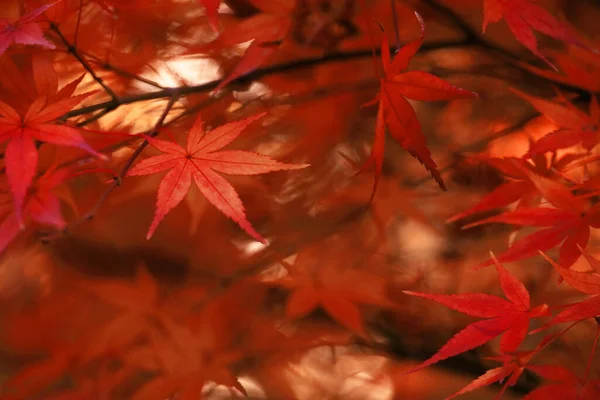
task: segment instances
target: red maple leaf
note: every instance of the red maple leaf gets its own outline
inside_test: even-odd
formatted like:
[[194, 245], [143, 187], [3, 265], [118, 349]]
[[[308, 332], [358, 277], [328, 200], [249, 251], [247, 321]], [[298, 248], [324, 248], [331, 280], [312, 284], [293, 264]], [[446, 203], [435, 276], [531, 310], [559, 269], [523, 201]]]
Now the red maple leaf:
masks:
[[571, 371], [560, 365], [535, 365], [526, 367], [543, 378], [552, 382], [535, 389], [525, 396], [523, 400], [545, 400], [550, 398], [561, 399], [569, 399], [578, 400], [595, 399], [600, 396], [600, 380], [589, 380], [580, 378]]
[[600, 261], [596, 259], [582, 249], [583, 254], [594, 271], [590, 272], [585, 272], [577, 271], [561, 266], [548, 257], [547, 255], [540, 251], [541, 255], [557, 270], [561, 277], [566, 283], [577, 290], [590, 296], [579, 302], [570, 305], [564, 308], [543, 328], [562, 323], [580, 321], [600, 315]]
[[560, 67], [562, 74], [557, 72], [540, 68], [527, 63], [519, 63], [520, 66], [538, 75], [554, 81], [582, 88], [591, 92], [600, 92], [600, 81], [597, 76], [597, 72], [600, 68], [600, 54], [596, 51], [592, 51], [572, 45], [567, 47], [567, 52], [563, 51], [550, 50], [547, 52], [551, 55], [551, 59]]
[[199, 0], [199, 3], [205, 8], [206, 14], [215, 32], [218, 32], [219, 28], [218, 14], [218, 10], [221, 2], [221, 0]]
[[[506, 252], [499, 256], [499, 260], [503, 262], [512, 262], [522, 260], [537, 255], [538, 251], [546, 251], [562, 243], [560, 250], [560, 264], [564, 266], [572, 266], [581, 254], [579, 247], [586, 248], [590, 235], [590, 227], [600, 227], [600, 205], [588, 206], [584, 200], [575, 196], [563, 185], [551, 179], [536, 174], [524, 169], [531, 181], [546, 200], [556, 208], [544, 207], [537, 208], [526, 207], [500, 214], [465, 226], [466, 228], [494, 222], [527, 226], [537, 226], [545, 228], [528, 235], [514, 242]], [[474, 267], [478, 268], [493, 264], [492, 260], [488, 260]]]
[[[81, 78], [66, 85], [59, 91], [54, 93], [48, 91], [48, 87], [40, 82], [49, 81], [40, 76], [36, 76], [36, 84], [40, 96], [30, 104], [28, 110], [22, 115], [9, 105], [0, 100], [0, 142], [8, 141], [5, 152], [6, 174], [14, 200], [17, 219], [21, 223], [24, 198], [35, 174], [38, 160], [38, 154], [34, 140], [65, 146], [71, 146], [80, 148], [100, 158], [107, 158], [98, 153], [86, 143], [76, 128], [66, 123], [59, 124], [56, 120], [62, 116], [94, 92], [90, 92], [72, 96]], [[53, 74], [53, 70], [45, 73]]]
[[[487, 194], [474, 206], [447, 219], [448, 223], [462, 219], [474, 214], [505, 207], [517, 201], [517, 208], [535, 205], [533, 204], [542, 197], [526, 171], [530, 171], [537, 175], [554, 178], [558, 178], [558, 171], [562, 170], [584, 155], [566, 154], [560, 157], [553, 156], [549, 163], [544, 155], [532, 154], [530, 163], [524, 159], [529, 155], [522, 156], [524, 158], [506, 157], [502, 158], [490, 157], [486, 155], [477, 154], [470, 156], [473, 160], [487, 163], [502, 173], [507, 178], [506, 182], [498, 186], [491, 192]], [[529, 154], [537, 146], [537, 142], [531, 142]], [[465, 228], [474, 225], [465, 225]]]
[[225, 46], [232, 46], [251, 41], [244, 54], [232, 71], [221, 82], [215, 90], [217, 92], [234, 80], [248, 73], [261, 66], [269, 57], [275, 53], [289, 32], [292, 27], [292, 14], [294, 10], [295, 2], [291, 0], [250, 0], [252, 5], [262, 12], [244, 20], [221, 34], [217, 39], [200, 50], [204, 52], [216, 49], [220, 49]]
[[375, 169], [375, 180], [371, 197], [372, 200], [377, 187], [383, 164], [386, 128], [394, 139], [415, 158], [419, 160], [432, 175], [441, 188], [445, 190], [445, 185], [429, 150], [419, 121], [412, 107], [406, 98], [421, 101], [444, 100], [478, 97], [476, 93], [456, 87], [445, 81], [431, 74], [421, 71], [412, 71], [404, 72], [407, 68], [410, 61], [422, 45], [424, 39], [425, 29], [424, 21], [417, 12], [414, 13], [421, 27], [420, 37], [401, 48], [392, 59], [390, 54], [388, 39], [384, 34], [381, 54], [384, 72], [384, 76], [380, 78], [380, 90], [376, 98], [367, 105], [379, 104], [374, 141], [370, 155], [360, 172], [373, 165]]
[[45, 38], [42, 31], [39, 26], [35, 21], [37, 17], [57, 3], [55, 2], [40, 7], [23, 16], [16, 21], [12, 22], [5, 19], [0, 19], [0, 56], [4, 53], [12, 43], [27, 45], [36, 45], [51, 49], [55, 48], [54, 44]]
[[583, 112], [567, 101], [564, 105], [529, 95], [512, 88], [511, 91], [524, 99], [534, 106], [538, 111], [558, 125], [558, 129], [545, 135], [536, 142], [530, 149], [526, 156], [530, 156], [573, 146], [581, 143], [586, 150], [591, 150], [598, 142], [600, 131], [600, 106], [596, 97], [592, 95], [589, 107], [589, 115]]
[[517, 351], [516, 353], [508, 355], [505, 354], [498, 357], [487, 357], [487, 358], [505, 362], [503, 366], [491, 369], [487, 371], [456, 393], [446, 398], [447, 400], [466, 393], [491, 385], [492, 383], [499, 382], [506, 380], [497, 396], [499, 399], [503, 394], [508, 386], [514, 386], [526, 368], [529, 361], [537, 353], [541, 346], [539, 346], [535, 351]]
[[469, 315], [486, 319], [472, 323], [452, 337], [437, 353], [416, 367], [411, 369], [406, 373], [411, 373], [448, 358], [481, 346], [499, 335], [503, 334], [500, 344], [500, 349], [503, 354], [510, 354], [515, 353], [529, 331], [529, 319], [548, 315], [548, 308], [546, 304], [530, 309], [530, 296], [525, 286], [503, 267], [497, 259], [491, 254], [496, 268], [501, 286], [507, 300], [495, 296], [479, 293], [474, 293], [450, 295], [440, 295], [403, 291], [407, 294], [431, 299], [445, 306]]
[[[65, 168], [59, 169], [50, 168], [43, 175], [38, 178], [32, 186], [24, 201], [24, 207], [23, 211], [24, 219], [29, 219], [36, 223], [44, 225], [49, 225], [61, 229], [65, 227], [66, 223], [62, 215], [60, 202], [61, 194], [56, 192], [56, 188], [66, 180], [70, 175], [71, 171]], [[4, 219], [0, 224], [0, 254], [21, 230], [21, 225], [11, 203], [9, 191], [7, 189], [6, 194], [0, 194], [1, 203], [0, 207], [0, 215], [5, 215]]]
[[184, 148], [175, 143], [148, 137], [150, 144], [165, 154], [148, 158], [140, 162], [128, 172], [128, 176], [147, 175], [169, 170], [159, 185], [156, 212], [147, 235], [147, 240], [151, 237], [163, 217], [180, 203], [188, 193], [193, 179], [201, 193], [220, 211], [235, 222], [251, 236], [257, 240], [266, 243], [265, 239], [254, 229], [246, 217], [243, 205], [234, 188], [222, 177], [217, 172], [234, 175], [253, 175], [282, 170], [304, 169], [308, 164], [286, 164], [278, 162], [267, 156], [251, 152], [235, 150], [216, 152], [236, 139], [248, 125], [266, 114], [262, 113], [244, 119], [223, 125], [205, 134], [200, 115], [196, 120], [187, 137], [187, 144]]
[[537, 40], [533, 31], [535, 30], [567, 43], [581, 45], [580, 42], [572, 32], [568, 25], [559, 21], [547, 11], [541, 7], [532, 3], [530, 0], [484, 0], [484, 12], [483, 31], [485, 32], [488, 24], [497, 22], [504, 18], [515, 38], [528, 49], [537, 56], [543, 60], [556, 70], [553, 64], [544, 56], [539, 51], [537, 45]]

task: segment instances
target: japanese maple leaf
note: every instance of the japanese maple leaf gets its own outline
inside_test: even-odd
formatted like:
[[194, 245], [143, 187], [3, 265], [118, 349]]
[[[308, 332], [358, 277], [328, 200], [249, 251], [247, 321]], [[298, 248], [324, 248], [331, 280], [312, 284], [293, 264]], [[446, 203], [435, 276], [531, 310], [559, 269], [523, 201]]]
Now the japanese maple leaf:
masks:
[[[68, 178], [71, 172], [70, 170], [65, 168], [59, 169], [51, 168], [37, 179], [25, 199], [23, 215], [26, 219], [42, 225], [49, 225], [59, 229], [65, 228], [66, 223], [62, 214], [60, 200], [61, 194], [56, 192], [56, 188]], [[0, 203], [0, 215], [4, 213], [5, 217], [0, 224], [0, 253], [4, 250], [9, 243], [16, 237], [21, 230], [21, 226], [17, 217], [13, 204], [8, 205], [10, 195], [8, 189], [5, 195], [0, 193], [0, 198], [5, 198]]]
[[539, 52], [537, 45], [537, 40], [533, 31], [535, 30], [567, 43], [580, 45], [580, 42], [571, 31], [568, 25], [559, 21], [544, 9], [537, 5], [533, 4], [531, 0], [484, 0], [484, 9], [483, 32], [485, 32], [488, 24], [497, 22], [504, 18], [515, 38], [528, 49], [537, 56], [543, 60], [556, 70], [553, 64]]
[[86, 143], [76, 128], [67, 124], [59, 124], [55, 121], [94, 92], [90, 92], [73, 96], [76, 85], [71, 83], [67, 85], [51, 98], [48, 94], [42, 95], [33, 101], [24, 115], [20, 115], [14, 108], [0, 100], [0, 142], [8, 142], [5, 153], [6, 173], [15, 204], [15, 210], [18, 221], [22, 222], [22, 211], [24, 198], [35, 174], [38, 160], [38, 154], [34, 140], [65, 146], [71, 146], [80, 148], [94, 155], [105, 159], [106, 157], [98, 153]]
[[126, 357], [126, 363], [135, 363], [145, 369], [154, 369], [160, 372], [138, 390], [131, 398], [138, 400], [161, 398], [168, 398], [177, 393], [177, 398], [201, 398], [205, 385], [210, 382], [238, 390], [245, 395], [246, 391], [232, 371], [230, 365], [243, 359], [246, 355], [236, 349], [213, 349], [201, 343], [196, 332], [184, 325], [173, 323], [165, 326], [166, 335], [159, 338], [152, 338], [153, 344], [149, 351], [145, 351], [133, 357]]
[[[332, 319], [356, 334], [367, 337], [367, 335], [359, 305], [372, 305], [393, 310], [397, 305], [385, 297], [384, 282], [379, 275], [371, 272], [357, 269], [347, 268], [349, 259], [347, 247], [334, 243], [328, 243], [323, 245], [309, 246], [299, 253], [293, 264], [280, 261], [289, 274], [274, 280], [262, 280], [267, 284], [285, 288], [290, 291], [286, 306], [285, 314], [287, 318], [296, 320], [305, 317], [321, 307]], [[356, 282], [361, 282], [357, 287]]]
[[527, 63], [519, 63], [522, 67], [535, 74], [554, 81], [582, 88], [591, 92], [600, 92], [600, 79], [598, 79], [598, 70], [600, 70], [600, 54], [574, 45], [569, 45], [566, 51], [548, 51], [553, 61], [560, 67], [561, 73], [536, 67]]
[[583, 300], [563, 308], [545, 327], [568, 322], [574, 322], [596, 317], [600, 315], [600, 262], [585, 251], [583, 253], [590, 265], [594, 270], [590, 272], [585, 272], [573, 270], [559, 265], [540, 250], [541, 255], [555, 268], [566, 283], [575, 289], [590, 296]]
[[489, 358], [504, 361], [504, 365], [501, 367], [494, 368], [487, 371], [456, 393], [446, 398], [447, 400], [469, 392], [488, 386], [494, 383], [506, 380], [498, 394], [497, 398], [501, 397], [508, 386], [514, 386], [526, 368], [527, 364], [537, 351], [517, 351], [515, 354], [505, 355], [498, 357], [487, 357]]
[[264, 64], [269, 57], [274, 54], [292, 27], [292, 16], [295, 6], [295, 0], [248, 0], [252, 5], [263, 12], [243, 20], [224, 32], [215, 40], [200, 51], [206, 51], [227, 46], [233, 46], [252, 41], [240, 60], [230, 73], [221, 82], [215, 90], [215, 92], [220, 90], [234, 80], [250, 72]]
[[[555, 208], [545, 207], [536, 208], [526, 207], [503, 213], [465, 226], [465, 228], [493, 222], [497, 222], [517, 225], [547, 227], [515, 241], [507, 251], [499, 256], [499, 260], [503, 262], [512, 262], [522, 260], [537, 255], [538, 250], [545, 251], [560, 245], [560, 264], [566, 266], [570, 266], [578, 259], [581, 254], [579, 247], [586, 248], [590, 235], [590, 227], [596, 228], [600, 227], [600, 205], [589, 206], [580, 198], [576, 197], [563, 185], [551, 179], [537, 175], [525, 170], [531, 180], [542, 195]], [[493, 264], [491, 259], [476, 266], [475, 269]]]
[[91, 361], [108, 350], [114, 349], [120, 351], [123, 347], [128, 345], [142, 334], [150, 335], [158, 328], [168, 322], [170, 316], [163, 306], [159, 286], [153, 275], [149, 273], [146, 267], [139, 265], [137, 271], [134, 282], [125, 282], [121, 279], [99, 281], [95, 279], [81, 284], [85, 289], [106, 303], [111, 305], [120, 311], [115, 317], [103, 326], [102, 332], [92, 338], [85, 350], [80, 352], [80, 361]]
[[589, 380], [586, 378], [580, 378], [571, 371], [560, 365], [532, 365], [527, 368], [546, 380], [550, 382], [535, 389], [525, 396], [524, 400], [564, 399], [581, 400], [596, 399], [600, 397], [600, 380]]
[[151, 238], [161, 220], [184, 199], [190, 188], [193, 179], [201, 193], [220, 211], [235, 222], [252, 237], [266, 244], [265, 239], [254, 229], [246, 217], [244, 207], [236, 191], [218, 172], [234, 175], [253, 175], [282, 170], [291, 170], [305, 168], [307, 164], [296, 165], [280, 163], [267, 156], [251, 152], [237, 150], [217, 151], [234, 141], [248, 125], [266, 114], [263, 113], [223, 125], [205, 134], [202, 127], [202, 121], [200, 115], [196, 120], [188, 135], [185, 149], [175, 143], [148, 137], [149, 144], [166, 154], [151, 157], [141, 161], [128, 172], [128, 176], [147, 175], [169, 170], [159, 185], [156, 211], [147, 235], [147, 239]]
[[581, 143], [584, 148], [589, 151], [598, 143], [600, 132], [600, 107], [596, 96], [591, 95], [591, 101], [589, 107], [589, 115], [583, 112], [568, 102], [565, 105], [528, 95], [515, 89], [510, 89], [516, 94], [530, 103], [541, 113], [546, 117], [558, 125], [558, 129], [547, 134], [536, 142], [530, 149], [526, 156], [530, 156], [573, 146]]
[[5, 19], [0, 19], [0, 56], [5, 52], [12, 43], [27, 45], [36, 45], [51, 49], [55, 48], [54, 44], [45, 38], [42, 31], [39, 26], [34, 20], [58, 2], [53, 3], [42, 6], [22, 16], [17, 21], [11, 22]]
[[414, 13], [420, 25], [420, 37], [401, 48], [392, 59], [390, 54], [388, 39], [384, 34], [381, 54], [384, 76], [380, 78], [380, 90], [376, 98], [367, 105], [379, 103], [374, 140], [371, 152], [361, 171], [371, 166], [375, 166], [375, 179], [371, 199], [375, 193], [382, 170], [385, 145], [385, 133], [386, 129], [395, 140], [414, 157], [418, 159], [432, 175], [440, 187], [445, 190], [445, 185], [427, 146], [427, 142], [415, 113], [407, 98], [420, 101], [445, 100], [477, 97], [476, 93], [456, 87], [443, 80], [423, 71], [411, 71], [405, 72], [411, 59], [423, 44], [425, 28], [424, 22], [419, 13]]
[[221, 0], [199, 0], [199, 3], [205, 8], [206, 14], [215, 32], [218, 32], [219, 28], [218, 14], [218, 10], [221, 2]]
[[[526, 171], [542, 176], [553, 178], [558, 178], [557, 172], [562, 170], [584, 155], [566, 154], [560, 157], [553, 156], [549, 163], [545, 156], [536, 154], [526, 155], [522, 158], [510, 157], [498, 158], [485, 155], [472, 155], [473, 159], [489, 164], [504, 174], [507, 182], [501, 184], [485, 196], [476, 204], [468, 209], [448, 218], [446, 222], [450, 223], [472, 215], [504, 207], [518, 201], [517, 208], [531, 206], [542, 197]], [[536, 146], [538, 142], [530, 142], [530, 152]], [[524, 159], [531, 156], [531, 163]], [[465, 227], [474, 225], [466, 225]]]
[[431, 299], [445, 306], [469, 315], [486, 319], [472, 323], [458, 333], [452, 338], [434, 355], [416, 367], [411, 369], [406, 373], [411, 373], [448, 358], [481, 346], [501, 334], [500, 350], [504, 354], [515, 353], [529, 331], [529, 319], [548, 315], [548, 308], [546, 304], [530, 309], [530, 296], [525, 286], [503, 267], [497, 259], [491, 254], [499, 279], [501, 287], [507, 299], [485, 294], [477, 293], [446, 295], [429, 294], [410, 291], [403, 291], [407, 294]]

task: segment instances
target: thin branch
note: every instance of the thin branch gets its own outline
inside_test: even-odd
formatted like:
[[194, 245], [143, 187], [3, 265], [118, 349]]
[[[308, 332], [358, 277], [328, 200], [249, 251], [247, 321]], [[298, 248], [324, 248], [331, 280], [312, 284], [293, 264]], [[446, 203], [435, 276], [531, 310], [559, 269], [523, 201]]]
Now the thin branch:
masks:
[[[510, 127], [503, 129], [491, 135], [466, 145], [454, 151], [456, 153], [461, 153], [474, 151], [488, 144], [494, 140], [508, 135], [524, 127], [529, 122], [540, 114], [528, 114], [523, 116], [520, 120]], [[408, 179], [404, 180], [403, 185], [414, 187], [419, 186], [431, 180], [430, 174], [417, 180]], [[439, 169], [440, 174], [443, 174], [451, 170], [459, 161], [457, 160]]]
[[77, 18], [76, 26], [75, 31], [73, 42], [73, 47], [76, 48], [78, 39], [81, 21], [83, 5], [83, 0], [80, 0], [79, 5], [79, 12]]
[[[328, 87], [322, 87], [315, 90], [308, 90], [304, 93], [298, 94], [292, 98], [287, 96], [277, 99], [272, 99], [272, 102], [267, 102], [267, 105], [282, 105], [301, 104], [307, 101], [331, 95], [353, 91], [368, 90], [378, 87], [379, 82], [372, 80], [361, 82], [355, 85], [351, 85], [341, 84]], [[219, 99], [214, 97], [210, 97], [205, 100], [193, 106], [188, 108], [162, 124], [163, 127], [169, 126], [185, 117], [209, 106]], [[140, 140], [139, 134], [131, 134], [131, 137], [103, 148], [97, 149], [97, 153], [111, 153]], [[98, 159], [91, 155], [84, 155], [84, 156], [61, 163], [57, 168], [64, 168], [76, 165], [82, 166]], [[76, 126], [83, 126], [93, 121], [98, 119], [111, 110], [104, 110], [87, 120], [81, 122]]]
[[451, 8], [439, 3], [434, 0], [422, 0], [428, 7], [442, 16], [462, 31], [465, 36], [465, 45], [475, 45], [481, 47], [502, 57], [508, 61], [513, 66], [529, 75], [533, 75], [544, 81], [550, 82], [554, 85], [578, 93], [582, 98], [589, 99], [589, 93], [582, 89], [571, 85], [556, 81], [548, 77], [537, 75], [526, 69], [522, 65], [522, 61], [519, 56], [495, 44], [481, 36], [478, 31], [474, 29], [468, 24]]
[[105, 70], [114, 72], [119, 75], [128, 78], [144, 83], [159, 89], [166, 89], [166, 87], [161, 85], [156, 82], [146, 78], [139, 76], [115, 66], [106, 61], [101, 60], [100, 58], [94, 55], [88, 53], [82, 52], [86, 57], [96, 64], [101, 68]]
[[[259, 79], [263, 77], [295, 70], [308, 68], [332, 63], [358, 59], [372, 56], [374, 50], [370, 48], [366, 49], [361, 49], [345, 52], [333, 53], [323, 56], [305, 58], [289, 62], [260, 68], [233, 80], [230, 86], [237, 84], [249, 82]], [[83, 107], [66, 113], [62, 118], [66, 119], [109, 108], [115, 109], [122, 105], [165, 98], [170, 98], [176, 92], [181, 96], [192, 94], [211, 92], [221, 83], [223, 79], [218, 79], [198, 85], [188, 86], [181, 86], [173, 88], [166, 88], [157, 91], [124, 96], [117, 100], [111, 100]], [[463, 46], [464, 42], [450, 41], [448, 42], [439, 42], [421, 46], [421, 50], [428, 51]], [[380, 50], [375, 50], [375, 54], [380, 54]]]
[[[115, 93], [94, 71], [86, 60], [82, 56], [77, 50], [75, 46], [70, 44], [70, 43], [62, 33], [59, 28], [58, 25], [53, 22], [50, 22], [49, 27], [54, 31], [65, 46], [68, 52], [72, 54], [83, 67], [92, 77], [104, 90], [111, 98], [111, 102], [114, 107], [119, 104], [119, 98]], [[108, 107], [101, 107], [104, 108], [110, 108]]]
[[[142, 142], [130, 157], [117, 176], [113, 180], [109, 187], [103, 193], [92, 208], [80, 219], [71, 224], [71, 228], [89, 220], [93, 219], [109, 196], [122, 182], [127, 173], [141, 153], [150, 142], [145, 138]], [[157, 121], [153, 129], [147, 135], [154, 138], [159, 133], [159, 129], [162, 127], [163, 123], [178, 97], [175, 93], [169, 101], [163, 112]], [[57, 234], [51, 235], [46, 237], [41, 241], [47, 243], [54, 239], [67, 233], [69, 228], [69, 226]]]
[[390, 0], [392, 12], [394, 30], [395, 34], [395, 41], [396, 53], [400, 48], [400, 34], [398, 18], [396, 6], [396, 0]]

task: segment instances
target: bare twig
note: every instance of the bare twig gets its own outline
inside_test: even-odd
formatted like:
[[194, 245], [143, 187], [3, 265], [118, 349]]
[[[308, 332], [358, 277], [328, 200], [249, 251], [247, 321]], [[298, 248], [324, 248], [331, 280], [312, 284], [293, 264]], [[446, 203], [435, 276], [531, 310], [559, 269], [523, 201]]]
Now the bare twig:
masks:
[[397, 13], [396, 4], [395, 5], [396, 0], [390, 0], [392, 12], [393, 21], [395, 36], [395, 41], [396, 53], [400, 48], [400, 34], [398, 17]]
[[[308, 68], [331, 63], [348, 61], [372, 56], [374, 50], [369, 48], [329, 54], [325, 56], [312, 57], [300, 59], [285, 63], [259, 68], [232, 81], [230, 85], [233, 86], [237, 84], [253, 81], [263, 77], [300, 69]], [[83, 107], [66, 113], [63, 117], [65, 119], [71, 118], [108, 108], [115, 109], [122, 105], [165, 98], [170, 98], [176, 92], [181, 96], [200, 93], [207, 93], [215, 89], [222, 82], [222, 78], [212, 81], [197, 85], [189, 86], [181, 86], [173, 88], [166, 88], [156, 91], [131, 95], [122, 97], [117, 100], [111, 100]], [[428, 51], [463, 46], [462, 42], [451, 41], [447, 42], [439, 42], [421, 46], [421, 51]], [[375, 54], [380, 54], [380, 50], [375, 50]]]
[[[92, 208], [81, 218], [70, 225], [71, 228], [89, 220], [93, 219], [109, 196], [122, 182], [127, 173], [141, 153], [149, 143], [145, 138], [130, 157], [117, 176], [113, 178], [113, 181], [100, 197]], [[158, 133], [165, 119], [176, 101], [178, 97], [175, 93], [169, 101], [163, 112], [157, 121], [154, 127], [147, 135], [154, 138]], [[42, 241], [47, 243], [54, 239], [67, 233], [69, 228], [67, 227], [56, 234], [45, 237]]]
[[481, 36], [478, 31], [474, 29], [468, 24], [451, 8], [439, 3], [434, 0], [421, 0], [425, 4], [431, 9], [460, 29], [465, 36], [464, 45], [475, 45], [502, 57], [513, 66], [529, 75], [533, 75], [542, 80], [550, 82], [554, 85], [577, 93], [583, 98], [589, 99], [589, 93], [582, 89], [562, 82], [557, 82], [549, 77], [536, 75], [523, 67], [520, 57], [504, 48], [495, 44]]
[[81, 52], [83, 54], [92, 62], [96, 64], [101, 68], [105, 70], [111, 71], [122, 76], [141, 82], [159, 89], [166, 89], [166, 87], [161, 85], [154, 81], [137, 75], [115, 66], [106, 61], [104, 61], [98, 57], [92, 54]]
[[[59, 28], [58, 25], [53, 22], [50, 22], [49, 26], [58, 36], [65, 46], [68, 52], [74, 56], [77, 60], [83, 67], [92, 77], [104, 90], [111, 98], [111, 103], [114, 107], [119, 104], [119, 98], [115, 93], [94, 71], [89, 64], [77, 50], [75, 46], [70, 43], [62, 33]], [[104, 108], [109, 108], [107, 107], [101, 107]]]

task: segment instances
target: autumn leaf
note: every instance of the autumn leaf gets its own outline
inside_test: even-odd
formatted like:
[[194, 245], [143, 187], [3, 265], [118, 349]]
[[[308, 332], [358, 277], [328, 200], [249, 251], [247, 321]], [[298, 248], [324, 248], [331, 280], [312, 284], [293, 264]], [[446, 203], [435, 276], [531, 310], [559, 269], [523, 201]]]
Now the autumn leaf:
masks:
[[595, 52], [572, 45], [569, 45], [566, 52], [562, 51], [552, 50], [548, 51], [554, 63], [558, 64], [561, 74], [555, 71], [543, 69], [527, 63], [520, 62], [519, 65], [529, 71], [535, 74], [550, 80], [569, 85], [576, 86], [591, 92], [600, 92], [600, 81], [597, 77], [597, 72], [600, 68], [600, 55], [597, 51]]
[[[501, 262], [514, 262], [534, 256], [539, 251], [546, 251], [562, 244], [560, 250], [560, 264], [567, 266], [573, 265], [581, 254], [579, 248], [586, 248], [590, 235], [590, 228], [600, 226], [600, 208], [596, 206], [588, 207], [585, 201], [575, 196], [563, 185], [553, 180], [524, 169], [523, 170], [539, 192], [554, 208], [546, 207], [525, 207], [512, 211], [508, 211], [496, 216], [490, 217], [464, 226], [464, 229], [494, 222], [527, 226], [537, 226], [545, 228], [516, 240], [507, 251], [498, 257]], [[488, 260], [474, 267], [475, 269], [487, 266], [492, 264], [492, 260]]]
[[600, 132], [600, 107], [597, 97], [592, 94], [589, 109], [589, 115], [583, 112], [570, 103], [564, 105], [529, 95], [512, 88], [511, 91], [531, 104], [541, 113], [546, 117], [558, 125], [558, 129], [547, 134], [536, 142], [530, 149], [526, 155], [527, 158], [537, 154], [554, 151], [573, 146], [581, 143], [584, 149], [589, 150], [596, 146]]
[[203, 52], [210, 51], [215, 48], [220, 48], [224, 46], [234, 46], [245, 42], [251, 41], [244, 54], [232, 71], [226, 76], [214, 90], [216, 92], [220, 90], [236, 79], [254, 70], [264, 64], [270, 56], [274, 54], [287, 35], [292, 26], [292, 13], [294, 9], [294, 2], [290, 0], [250, 0], [251, 4], [262, 12], [244, 20], [231, 29], [227, 29], [214, 41], [199, 50]]
[[[514, 353], [527, 335], [530, 319], [547, 315], [549, 310], [546, 304], [530, 309], [530, 296], [524, 285], [505, 269], [495, 257], [491, 254], [499, 278], [500, 284], [507, 300], [495, 296], [478, 293], [447, 295], [441, 295], [404, 291], [406, 294], [430, 299], [455, 310], [476, 317], [487, 318], [469, 325], [454, 336], [433, 356], [416, 367], [410, 369], [407, 374], [417, 371], [445, 359], [481, 346], [499, 335], [503, 334], [500, 345], [500, 349], [503, 354]], [[495, 378], [501, 376], [494, 373], [490, 373]]]
[[488, 24], [497, 22], [504, 18], [505, 21], [517, 40], [533, 53], [547, 63], [556, 71], [556, 67], [538, 50], [537, 40], [533, 31], [538, 31], [554, 38], [570, 44], [575, 44], [580, 45], [580, 42], [566, 24], [559, 21], [544, 9], [528, 0], [484, 0], [484, 11], [483, 32], [485, 32]]
[[[0, 101], [0, 142], [8, 142], [5, 153], [6, 165], [6, 174], [15, 204], [15, 211], [18, 221], [22, 224], [22, 212], [24, 200], [35, 174], [38, 161], [38, 154], [34, 140], [65, 146], [78, 147], [102, 159], [107, 157], [97, 152], [86, 143], [76, 128], [68, 124], [59, 124], [54, 122], [94, 92], [89, 92], [78, 95], [72, 95], [81, 79], [78, 79], [66, 85], [51, 98], [49, 93], [45, 93], [32, 102], [24, 115], [20, 114], [10, 105]], [[53, 73], [53, 71], [39, 71], [39, 73]]]
[[[572, 270], [564, 267], [558, 264], [541, 251], [539, 253], [554, 267], [567, 284], [581, 292], [591, 295], [582, 301], [572, 304], [567, 307], [562, 309], [544, 328], [562, 323], [580, 321], [600, 315], [600, 275], [597, 273], [590, 273]], [[587, 257], [592, 258], [597, 262], [597, 260], [588, 254]]]
[[219, 30], [218, 11], [221, 0], [199, 0], [199, 3], [205, 8], [207, 16], [209, 20], [214, 31], [218, 32]]
[[[37, 224], [53, 226], [58, 229], [63, 229], [66, 225], [61, 209], [61, 199], [69, 201], [68, 193], [61, 193], [56, 189], [71, 175], [71, 170], [67, 168], [49, 168], [46, 172], [35, 181], [24, 201], [24, 208], [23, 212], [25, 220], [31, 220]], [[0, 224], [0, 254], [11, 243], [21, 230], [21, 228], [14, 207], [9, 200], [9, 192], [7, 187], [6, 193], [0, 193], [0, 216], [4, 215], [4, 219]]]
[[55, 2], [42, 6], [24, 15], [16, 21], [12, 22], [5, 19], [0, 19], [0, 56], [5, 52], [12, 43], [27, 45], [35, 45], [51, 49], [55, 48], [54, 44], [45, 38], [41, 29], [35, 20], [43, 13], [58, 2]]
[[[521, 158], [511, 157], [496, 158], [481, 154], [470, 155], [474, 161], [486, 163], [495, 168], [505, 176], [506, 182], [499, 185], [489, 193], [485, 194], [478, 203], [468, 209], [450, 217], [445, 221], [449, 223], [454, 222], [472, 215], [508, 206], [516, 202], [516, 208], [530, 207], [541, 201], [541, 195], [530, 177], [532, 172], [536, 176], [542, 176], [554, 179], [560, 178], [560, 172], [584, 155], [566, 154], [559, 157], [552, 157], [549, 163], [545, 156], [536, 154], [530, 154], [532, 149], [537, 146], [537, 142], [530, 141], [530, 151]], [[464, 229], [475, 224], [465, 225]], [[531, 157], [531, 163], [526, 159]]]
[[517, 351], [516, 353], [508, 355], [502, 355], [498, 357], [487, 357], [490, 359], [504, 361], [504, 365], [501, 367], [494, 368], [487, 371], [482, 375], [475, 379], [469, 384], [454, 394], [445, 399], [450, 399], [458, 396], [490, 385], [497, 382], [504, 383], [498, 395], [498, 399], [502, 396], [508, 387], [515, 385], [518, 380], [526, 368], [527, 364], [536, 353], [538, 351]]
[[375, 180], [371, 197], [372, 202], [382, 170], [385, 146], [385, 133], [386, 129], [395, 140], [414, 157], [421, 162], [432, 175], [440, 187], [445, 190], [445, 185], [428, 148], [426, 139], [422, 131], [420, 123], [412, 107], [406, 98], [421, 101], [444, 100], [478, 97], [476, 93], [456, 87], [443, 80], [423, 71], [411, 71], [405, 72], [411, 59], [417, 52], [423, 43], [425, 31], [424, 21], [419, 14], [414, 12], [421, 28], [420, 37], [401, 48], [392, 59], [390, 54], [388, 41], [385, 34], [381, 48], [384, 76], [380, 78], [380, 90], [376, 98], [369, 105], [379, 103], [373, 146], [369, 157], [360, 170], [361, 172], [372, 166], [375, 168]]
[[[297, 320], [307, 316], [319, 308], [326, 312], [332, 319], [353, 332], [363, 337], [368, 337], [360, 307], [362, 305], [369, 305], [389, 309], [396, 309], [397, 305], [387, 298], [383, 292], [382, 281], [373, 273], [368, 271], [352, 270], [348, 271], [347, 266], [349, 256], [347, 248], [335, 242], [325, 245], [314, 245], [306, 248], [300, 253], [292, 264], [282, 260], [278, 262], [286, 268], [288, 274], [280, 278], [274, 279], [265, 278], [260, 280], [266, 284], [284, 288], [290, 291], [285, 308], [285, 315], [288, 319]], [[358, 281], [362, 282], [359, 287], [354, 283]], [[325, 247], [327, 254], [322, 254]]]
[[128, 176], [147, 175], [169, 170], [159, 185], [156, 212], [147, 235], [147, 239], [151, 238], [161, 220], [185, 198], [191, 186], [192, 179], [205, 198], [225, 215], [234, 221], [251, 236], [257, 240], [266, 243], [265, 239], [254, 229], [246, 217], [244, 207], [235, 190], [218, 172], [234, 175], [253, 175], [282, 170], [304, 169], [308, 164], [285, 164], [276, 161], [267, 156], [251, 152], [235, 150], [227, 151], [217, 151], [231, 143], [250, 124], [266, 114], [262, 113], [248, 118], [223, 125], [205, 134], [202, 127], [202, 120], [199, 116], [188, 134], [186, 147], [184, 148], [175, 143], [148, 137], [150, 144], [165, 154], [151, 157], [140, 162], [128, 172]]

